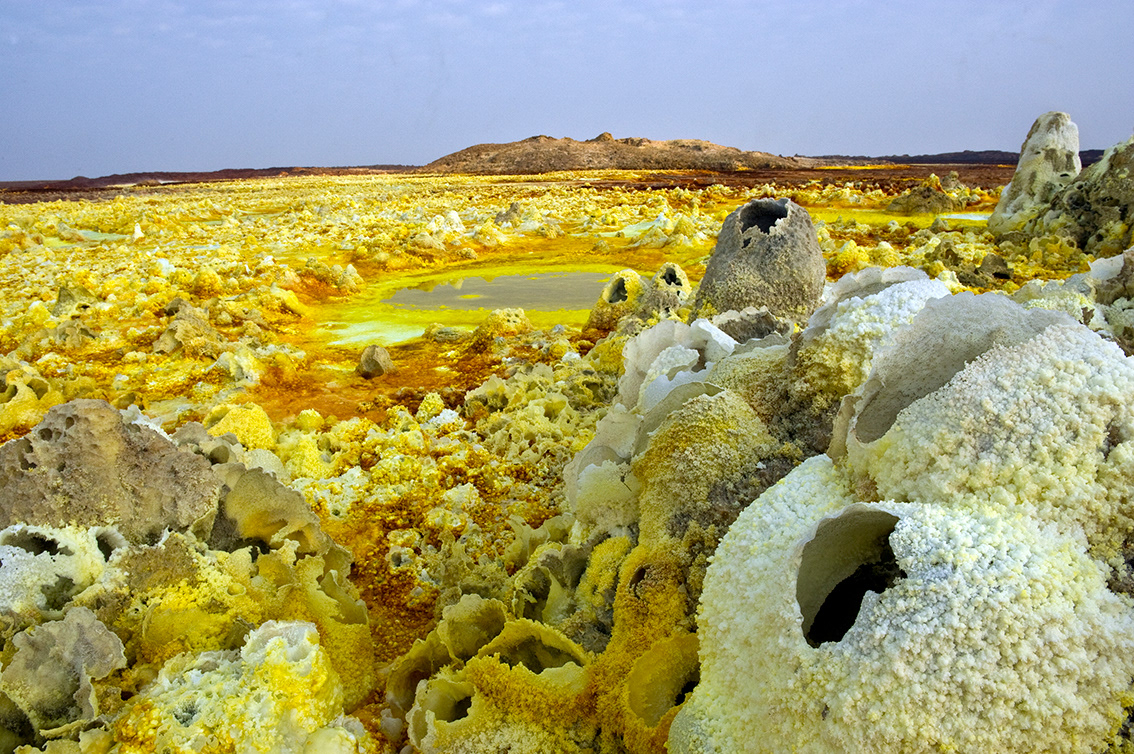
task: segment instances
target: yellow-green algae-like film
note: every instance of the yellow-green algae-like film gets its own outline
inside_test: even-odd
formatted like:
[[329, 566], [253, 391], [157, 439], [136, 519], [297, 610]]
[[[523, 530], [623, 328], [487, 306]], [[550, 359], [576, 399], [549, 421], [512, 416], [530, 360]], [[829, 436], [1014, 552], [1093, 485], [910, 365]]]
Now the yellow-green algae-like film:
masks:
[[[766, 183], [609, 172], [513, 177], [398, 175], [307, 176], [191, 185], [124, 187], [108, 200], [0, 204], [0, 353], [6, 381], [0, 411], [0, 488], [33, 501], [42, 520], [6, 520], [0, 533], [1, 751], [93, 752], [168, 751], [665, 751], [671, 723], [701, 682], [698, 604], [712, 553], [741, 509], [803, 460], [824, 450], [840, 400], [867, 378], [872, 350], [890, 343], [928, 298], [966, 290], [1013, 293], [1024, 305], [1067, 311], [1094, 329], [1123, 299], [1099, 302], [1078, 288], [1037, 288], [1030, 280], [1060, 280], [1087, 270], [1092, 259], [1059, 237], [996, 239], [984, 229], [999, 188], [934, 176], [899, 183], [867, 169], [844, 181], [811, 177]], [[694, 323], [692, 297], [726, 215], [752, 199], [788, 198], [810, 212], [829, 283], [874, 267], [913, 269], [890, 277], [864, 273], [799, 345], [808, 324], [756, 312]], [[154, 533], [129, 533], [122, 517], [91, 502], [91, 518], [75, 528], [47, 482], [82, 477], [97, 448], [120, 447], [105, 489], [124, 497], [139, 474], [171, 490]], [[75, 700], [46, 716], [22, 677], [47, 637], [57, 634], [101, 657], [48, 680], [55, 697]], [[190, 520], [172, 515], [189, 473], [202, 480], [205, 512]], [[385, 347], [394, 369], [364, 376], [357, 367], [366, 346]], [[480, 282], [504, 281], [501, 293], [484, 293]], [[1127, 438], [1114, 436], [1116, 469]]]

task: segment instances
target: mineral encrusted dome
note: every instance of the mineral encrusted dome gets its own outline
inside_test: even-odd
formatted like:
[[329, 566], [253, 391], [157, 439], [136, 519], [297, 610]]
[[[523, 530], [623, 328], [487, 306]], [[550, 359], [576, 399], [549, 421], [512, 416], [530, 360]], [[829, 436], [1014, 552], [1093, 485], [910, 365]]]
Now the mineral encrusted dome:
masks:
[[[1107, 589], [1107, 568], [1088, 557], [1080, 540], [1049, 525], [987, 509], [966, 512], [945, 506], [887, 502], [860, 504], [843, 474], [824, 455], [809, 460], [747, 509], [725, 538], [706, 577], [700, 620], [701, 684], [672, 727], [670, 751], [836, 752], [1037, 751], [1088, 753], [1101, 750], [1125, 717], [1124, 700], [1132, 671], [1132, 618], [1127, 602]], [[814, 604], [833, 599], [836, 586], [868, 564], [888, 559], [897, 578], [872, 584], [847, 616], [827, 616], [840, 630], [820, 643]], [[1061, 637], [1055, 646], [1045, 638], [1053, 633]]]
[[818, 304], [825, 277], [825, 266], [809, 215], [801, 207], [786, 199], [763, 199], [752, 201], [729, 215], [722, 226], [713, 254], [706, 266], [705, 275], [698, 290], [695, 307], [697, 311], [714, 313], [753, 307], [765, 307], [774, 315], [805, 320]]

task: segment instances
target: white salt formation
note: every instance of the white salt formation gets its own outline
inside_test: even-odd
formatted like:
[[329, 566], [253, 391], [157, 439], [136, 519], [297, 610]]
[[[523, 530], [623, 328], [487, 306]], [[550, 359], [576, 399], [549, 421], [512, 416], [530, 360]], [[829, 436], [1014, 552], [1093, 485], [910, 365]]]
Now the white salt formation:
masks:
[[1127, 397], [1134, 393], [1134, 364], [1113, 344], [1059, 312], [1022, 308], [1002, 296], [961, 294], [930, 300], [873, 358], [868, 379], [844, 399], [830, 456], [812, 457], [746, 508], [725, 536], [705, 577], [699, 620], [702, 682], [675, 722], [669, 738], [672, 751], [928, 752], [935, 751], [1097, 752], [1106, 748], [1123, 724], [1133, 668], [1134, 616], [1127, 595], [1114, 591], [1114, 569], [1129, 569], [1119, 556], [1134, 533], [1134, 416]]
[[998, 234], [1023, 229], [1026, 224], [1045, 212], [1055, 195], [1079, 175], [1081, 169], [1078, 128], [1066, 112], [1049, 112], [1040, 116], [1033, 124], [1022, 146], [1018, 166], [1010, 184], [1004, 189], [996, 208], [989, 219], [989, 230]]

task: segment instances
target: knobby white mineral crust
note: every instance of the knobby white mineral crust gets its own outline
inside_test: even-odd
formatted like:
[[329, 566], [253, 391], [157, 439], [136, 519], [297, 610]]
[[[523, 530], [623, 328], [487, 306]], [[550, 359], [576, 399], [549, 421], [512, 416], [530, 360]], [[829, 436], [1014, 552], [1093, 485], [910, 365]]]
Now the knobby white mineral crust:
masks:
[[1134, 393], [1134, 364], [1115, 346], [1080, 325], [1053, 326], [1031, 339], [1015, 346], [995, 346], [955, 376], [946, 386], [900, 410], [889, 430], [874, 442], [848, 443], [848, 467], [870, 479], [880, 498], [974, 507], [985, 505], [1026, 508], [1066, 528], [1081, 525], [1095, 550], [1112, 556], [1134, 525], [1130, 481], [1134, 476], [1134, 415], [1129, 399]]
[[[1123, 702], [1134, 667], [1134, 622], [1128, 601], [1107, 590], [1106, 569], [1087, 555], [1083, 538], [1032, 518], [993, 508], [963, 510], [908, 503], [857, 503], [845, 477], [825, 455], [808, 460], [744, 511], [721, 543], [705, 581], [700, 618], [701, 683], [674, 723], [669, 742], [674, 752], [905, 752], [976, 751], [1089, 753], [1103, 749], [1124, 718]], [[847, 575], [889, 565], [891, 581], [864, 592], [860, 605], [844, 602], [826, 620], [844, 619], [841, 636], [819, 637], [817, 624]]]
[[793, 380], [790, 389], [793, 394], [807, 397], [824, 407], [852, 391], [865, 380], [870, 370], [874, 353], [891, 344], [896, 331], [908, 324], [929, 300], [949, 296], [949, 290], [942, 282], [928, 279], [922, 271], [909, 268], [869, 268], [857, 274], [844, 276], [833, 288], [826, 303], [810, 319], [807, 327], [793, 346]]

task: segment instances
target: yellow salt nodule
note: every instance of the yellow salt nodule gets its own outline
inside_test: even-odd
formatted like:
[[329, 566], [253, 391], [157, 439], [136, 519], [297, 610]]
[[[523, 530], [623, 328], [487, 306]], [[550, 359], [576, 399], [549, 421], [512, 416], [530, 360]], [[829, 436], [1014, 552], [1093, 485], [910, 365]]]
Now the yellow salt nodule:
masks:
[[160, 750], [191, 750], [210, 747], [216, 750], [259, 751], [300, 754], [311, 750], [310, 742], [334, 741], [338, 752], [363, 752], [369, 747], [368, 736], [357, 722], [341, 718], [342, 686], [322, 646], [314, 626], [308, 623], [271, 621], [252, 631], [240, 652], [208, 652], [195, 656], [187, 654], [171, 659], [142, 693], [134, 696], [112, 726], [121, 754], [130, 754]]
[[217, 421], [208, 428], [209, 433], [215, 437], [231, 432], [245, 448], [273, 450], [276, 446], [276, 433], [269, 418], [263, 408], [254, 403], [251, 403], [232, 407]]

